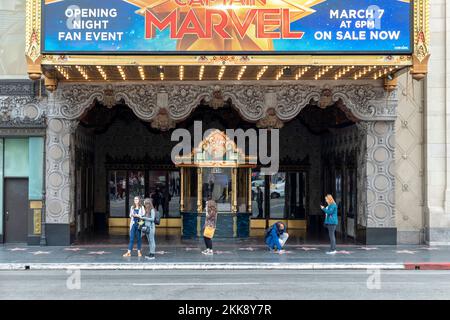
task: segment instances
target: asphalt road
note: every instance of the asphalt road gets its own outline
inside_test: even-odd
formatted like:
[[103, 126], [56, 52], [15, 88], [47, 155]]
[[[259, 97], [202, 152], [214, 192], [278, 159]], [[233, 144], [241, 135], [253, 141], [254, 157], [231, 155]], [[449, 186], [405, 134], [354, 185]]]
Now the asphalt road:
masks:
[[227, 299], [231, 300], [250, 299], [288, 300], [293, 299], [420, 299], [450, 299], [450, 271], [383, 271], [379, 273], [372, 271], [311, 271], [152, 271], [84, 271], [70, 273], [64, 270], [29, 271], [0, 271], [0, 299], [128, 299], [132, 298], [141, 299]]

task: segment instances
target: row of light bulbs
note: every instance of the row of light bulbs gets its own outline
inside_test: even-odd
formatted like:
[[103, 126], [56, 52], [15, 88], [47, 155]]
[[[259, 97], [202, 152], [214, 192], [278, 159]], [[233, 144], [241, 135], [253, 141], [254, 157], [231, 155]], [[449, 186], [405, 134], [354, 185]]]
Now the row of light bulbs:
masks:
[[307, 72], [312, 68], [308, 66], [306, 67], [299, 68], [299, 69], [295, 77], [296, 80], [298, 80]]
[[241, 80], [242, 75], [244, 74], [247, 68], [247, 66], [242, 66], [238, 74], [237, 79], [237, 80]]
[[58, 72], [67, 80], [69, 80], [70, 79], [68, 70], [67, 69], [60, 66], [57, 66], [55, 67]]
[[[391, 67], [368, 66], [355, 70], [352, 75], [352, 71], [357, 67], [353, 66], [339, 67], [333, 77], [336, 81], [344, 77], [350, 77], [355, 80], [368, 76], [376, 80], [393, 72], [399, 66]], [[315, 80], [319, 80], [331, 70], [335, 67], [331, 66], [323, 66], [315, 73], [314, 78]], [[301, 79], [306, 73], [312, 69], [311, 65], [297, 68], [297, 72], [295, 75], [295, 80]], [[70, 79], [69, 71], [67, 68], [60, 66], [55, 66], [55, 68], [66, 80]], [[75, 67], [84, 79], [88, 80], [89, 76], [87, 72], [87, 67], [76, 65]], [[262, 66], [259, 70], [256, 76], [256, 80], [260, 80], [269, 68], [268, 66]], [[96, 66], [97, 70], [104, 80], [109, 80], [105, 70], [102, 66]], [[123, 80], [127, 80], [127, 76], [124, 67], [120, 66], [116, 66]], [[236, 79], [240, 81], [248, 66], [241, 66]], [[138, 69], [141, 80], [146, 80], [146, 74], [143, 66], [139, 66]], [[217, 78], [218, 80], [222, 80], [227, 66], [221, 66]], [[185, 70], [185, 66], [179, 66], [179, 80], [184, 80]], [[275, 79], [278, 80], [284, 75], [284, 69], [287, 67], [281, 67], [276, 74]], [[205, 66], [201, 65], [199, 71], [198, 79], [203, 80], [205, 70]], [[164, 80], [165, 76], [163, 66], [159, 66], [159, 72], [160, 80]]]
[[261, 78], [267, 70], [268, 68], [268, 66], [263, 66], [258, 73], [256, 79], [258, 80], [262, 79]]
[[75, 66], [76, 68], [83, 77], [84, 78], [86, 79], [84, 80], [88, 80], [89, 78], [86, 70], [85, 67], [81, 67], [77, 65]]
[[218, 80], [221, 80], [226, 69], [226, 66], [222, 66], [220, 69], [218, 76]]

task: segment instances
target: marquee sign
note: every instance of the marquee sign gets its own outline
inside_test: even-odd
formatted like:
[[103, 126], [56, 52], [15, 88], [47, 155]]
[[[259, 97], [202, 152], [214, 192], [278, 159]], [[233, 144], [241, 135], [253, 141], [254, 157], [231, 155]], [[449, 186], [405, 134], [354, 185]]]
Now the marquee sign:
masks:
[[413, 50], [412, 39], [413, 22], [412, 18], [413, 0], [208, 0], [44, 0], [42, 4], [42, 52], [49, 54], [194, 54], [202, 53], [251, 54], [411, 54]]

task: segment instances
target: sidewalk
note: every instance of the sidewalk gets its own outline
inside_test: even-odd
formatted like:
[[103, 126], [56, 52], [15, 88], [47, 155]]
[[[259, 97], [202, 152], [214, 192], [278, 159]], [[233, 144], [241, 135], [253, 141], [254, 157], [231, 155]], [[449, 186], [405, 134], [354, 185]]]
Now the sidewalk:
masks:
[[[199, 241], [186, 241], [182, 243], [157, 245], [156, 260], [148, 260], [137, 257], [137, 252], [133, 251], [131, 258], [123, 258], [122, 254], [126, 252], [126, 245], [111, 244], [97, 245], [84, 245], [65, 247], [45, 247], [17, 245], [6, 245], [0, 246], [0, 270], [49, 269], [64, 269], [68, 268], [91, 269], [150, 269], [157, 270], [190, 269], [296, 269], [300, 270], [311, 269], [366, 269], [370, 268], [391, 269], [450, 270], [450, 247], [406, 246], [377, 246], [339, 245], [337, 255], [325, 255], [328, 245], [287, 245], [285, 254], [278, 254], [269, 252], [264, 245], [250, 242], [214, 242], [215, 255], [211, 256], [202, 255], [203, 243]], [[143, 246], [143, 253], [147, 253], [147, 247]]]

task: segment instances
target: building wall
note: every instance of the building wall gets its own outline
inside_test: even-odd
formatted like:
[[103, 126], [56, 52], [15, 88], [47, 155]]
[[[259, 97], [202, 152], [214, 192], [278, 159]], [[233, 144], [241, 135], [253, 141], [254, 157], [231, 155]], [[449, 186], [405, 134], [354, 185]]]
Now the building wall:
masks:
[[395, 178], [396, 212], [397, 240], [399, 244], [416, 244], [423, 243], [424, 239], [424, 178], [423, 143], [423, 81], [419, 82], [413, 79], [408, 72], [399, 77], [398, 90], [399, 101], [398, 110], [398, 117], [395, 124], [396, 139], [395, 162], [396, 178]]
[[450, 2], [443, 0], [432, 0], [431, 3], [430, 24], [431, 36], [429, 72], [426, 79], [425, 116], [425, 162], [426, 172], [425, 177], [426, 191], [425, 226], [426, 224], [425, 240], [432, 244], [450, 244], [450, 145], [449, 114], [450, 100], [450, 50], [448, 46], [449, 36], [447, 32], [450, 21]]
[[27, 78], [25, 54], [25, 0], [2, 0], [0, 3], [0, 79]]

